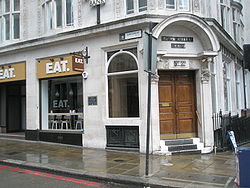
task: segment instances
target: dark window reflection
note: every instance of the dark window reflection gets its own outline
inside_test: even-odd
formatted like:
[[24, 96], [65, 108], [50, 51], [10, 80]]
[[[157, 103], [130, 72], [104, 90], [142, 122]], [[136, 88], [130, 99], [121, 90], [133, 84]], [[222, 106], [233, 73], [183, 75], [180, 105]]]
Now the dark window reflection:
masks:
[[82, 81], [81, 77], [76, 77], [78, 78], [65, 78], [49, 80], [49, 112], [58, 113], [67, 113], [71, 111], [78, 112], [83, 112], [83, 100], [82, 85]]

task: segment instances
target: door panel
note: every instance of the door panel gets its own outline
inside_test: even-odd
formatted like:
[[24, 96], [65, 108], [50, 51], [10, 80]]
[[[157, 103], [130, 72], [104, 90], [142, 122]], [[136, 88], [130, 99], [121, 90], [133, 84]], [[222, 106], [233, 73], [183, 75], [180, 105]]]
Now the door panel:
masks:
[[174, 87], [172, 77], [169, 75], [164, 75], [163, 78], [164, 76], [162, 83], [159, 84], [159, 98], [160, 120], [161, 124], [160, 129], [160, 133], [163, 134], [175, 134], [176, 132], [176, 128], [174, 125], [176, 124], [175, 113], [175, 105], [173, 101], [174, 101]]
[[171, 120], [167, 120], [161, 121], [160, 127], [161, 133], [162, 134], [173, 134], [175, 132], [174, 129], [175, 126], [173, 125], [175, 124], [173, 119]]
[[170, 72], [162, 71], [160, 72], [159, 91], [160, 127], [161, 139], [172, 139], [181, 138], [192, 137], [196, 135], [195, 96], [194, 79], [194, 75], [192, 71], [180, 71]]
[[21, 122], [21, 100], [20, 85], [11, 85], [7, 86], [7, 131], [10, 132], [14, 132], [19, 131], [22, 129]]

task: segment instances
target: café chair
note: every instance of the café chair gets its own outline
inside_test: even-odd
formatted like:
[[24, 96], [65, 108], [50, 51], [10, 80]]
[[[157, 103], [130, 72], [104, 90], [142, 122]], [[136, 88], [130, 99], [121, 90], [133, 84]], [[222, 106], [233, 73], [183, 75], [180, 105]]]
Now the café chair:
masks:
[[52, 120], [52, 129], [59, 129], [60, 128], [61, 116], [57, 116], [53, 119]]
[[71, 122], [71, 116], [64, 116], [64, 117], [61, 122], [61, 129], [70, 129], [71, 125], [70, 120]]
[[78, 116], [78, 118], [79, 119], [75, 120], [75, 129], [81, 129], [82, 131], [83, 127], [83, 117], [82, 116]]

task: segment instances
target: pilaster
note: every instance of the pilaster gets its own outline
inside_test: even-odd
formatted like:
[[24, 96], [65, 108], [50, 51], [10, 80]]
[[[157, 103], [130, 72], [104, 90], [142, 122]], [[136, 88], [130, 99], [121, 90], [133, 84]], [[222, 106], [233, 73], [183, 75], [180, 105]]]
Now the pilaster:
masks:
[[211, 58], [207, 58], [202, 60], [201, 77], [201, 92], [202, 98], [201, 96], [202, 108], [202, 124], [203, 140], [205, 147], [209, 147], [213, 146], [213, 131], [212, 112], [212, 104], [211, 87], [211, 83], [210, 78], [211, 74], [208, 67], [209, 67], [209, 64], [212, 63], [213, 59]]

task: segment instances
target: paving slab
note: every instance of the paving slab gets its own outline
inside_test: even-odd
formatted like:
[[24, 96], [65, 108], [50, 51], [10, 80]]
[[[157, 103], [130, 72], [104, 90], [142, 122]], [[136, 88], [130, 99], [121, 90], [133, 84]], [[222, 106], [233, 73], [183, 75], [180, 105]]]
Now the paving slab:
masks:
[[228, 187], [232, 188], [236, 187], [233, 182], [236, 172], [235, 155], [230, 151], [218, 153], [183, 155], [166, 156], [162, 155], [150, 155], [149, 162], [149, 176], [145, 177], [145, 165], [146, 157], [144, 154], [129, 152], [122, 152], [85, 148], [77, 146], [72, 146], [59, 144], [12, 139], [0, 136], [0, 162], [19, 166], [52, 171], [87, 177], [95, 178], [106, 181], [112, 181], [122, 183], [144, 185], [148, 185], [152, 187], [175, 187], [196, 188]]

